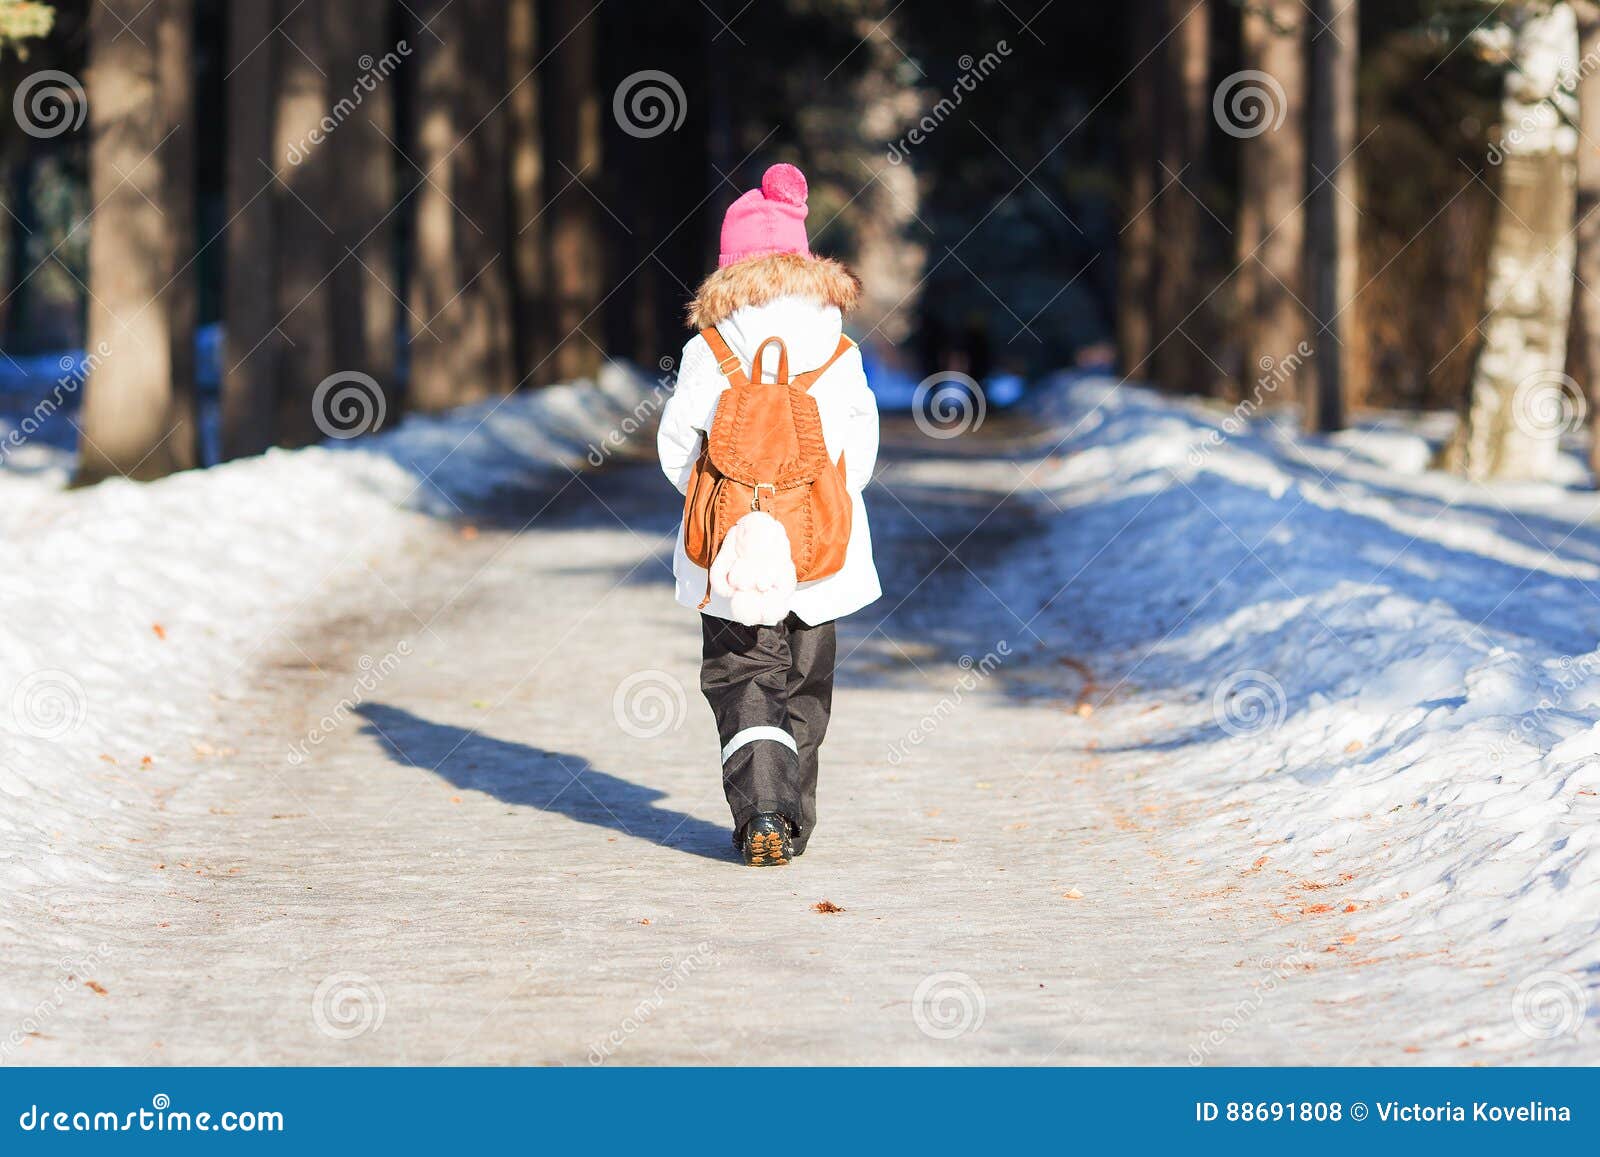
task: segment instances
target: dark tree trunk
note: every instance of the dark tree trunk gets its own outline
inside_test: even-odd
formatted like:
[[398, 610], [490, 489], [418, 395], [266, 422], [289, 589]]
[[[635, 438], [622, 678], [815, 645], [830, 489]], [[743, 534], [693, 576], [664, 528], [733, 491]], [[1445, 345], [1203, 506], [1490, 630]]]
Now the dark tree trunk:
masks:
[[332, 275], [337, 259], [334, 230], [329, 220], [335, 153], [348, 143], [335, 137], [318, 143], [312, 139], [331, 106], [328, 70], [331, 62], [322, 25], [322, 6], [309, 3], [290, 7], [281, 16], [281, 33], [291, 44], [278, 54], [273, 154], [267, 159], [279, 177], [274, 190], [278, 220], [277, 326], [281, 333], [276, 431], [278, 443], [294, 447], [320, 441], [326, 433], [318, 424], [313, 401], [317, 386], [335, 371], [331, 318], [334, 306]]
[[507, 9], [508, 84], [515, 86], [507, 102], [510, 197], [509, 229], [514, 279], [517, 360], [516, 371], [520, 385], [544, 380], [544, 363], [550, 351], [547, 234], [548, 222], [544, 219], [546, 180], [541, 105], [544, 70], [539, 65], [543, 50], [537, 0], [510, 0]]
[[1119, 357], [1123, 375], [1133, 376], [1148, 372], [1146, 365], [1154, 342], [1154, 275], [1157, 234], [1153, 201], [1157, 188], [1156, 144], [1160, 55], [1155, 51], [1160, 35], [1160, 0], [1134, 0], [1132, 52], [1137, 65], [1129, 81], [1131, 105], [1126, 137], [1123, 225], [1119, 239], [1118, 328]]
[[515, 384], [510, 264], [505, 255], [508, 217], [504, 107], [495, 108], [505, 94], [503, 52], [483, 53], [475, 47], [488, 41], [503, 49], [505, 14], [493, 0], [437, 0], [418, 9], [439, 40], [425, 33], [419, 56], [417, 164], [428, 176], [417, 191], [416, 268], [411, 287], [411, 404], [419, 410], [434, 411], [510, 391]]
[[[400, 291], [394, 261], [394, 86], [405, 82], [398, 72], [411, 66], [409, 58], [390, 46], [387, 4], [365, 0], [360, 4], [323, 11], [332, 99], [341, 116], [335, 137], [321, 146], [328, 150], [334, 193], [328, 200], [326, 217], [333, 233], [329, 239], [332, 295], [331, 336], [335, 368], [362, 372], [377, 382], [385, 400], [380, 411], [388, 418], [396, 417], [395, 359]], [[374, 403], [371, 422], [363, 428], [377, 428], [378, 409]]]
[[277, 292], [276, 190], [272, 175], [274, 93], [278, 39], [271, 33], [277, 17], [274, 3], [237, 4], [228, 8], [228, 59], [237, 62], [227, 80], [226, 251], [223, 297], [224, 344], [222, 357], [221, 436], [224, 459], [261, 453], [275, 442], [279, 375], [279, 337], [275, 329]]
[[1317, 329], [1313, 337], [1315, 398], [1306, 408], [1307, 425], [1312, 431], [1335, 432], [1345, 427], [1354, 318], [1352, 307], [1357, 289], [1357, 200], [1360, 195], [1354, 153], [1357, 143], [1357, 78], [1359, 43], [1359, 0], [1315, 0], [1312, 10], [1321, 26], [1312, 43], [1312, 86], [1311, 179], [1313, 187], [1308, 204], [1311, 256], [1310, 304]]
[[1154, 179], [1162, 191], [1157, 201], [1155, 229], [1158, 237], [1155, 291], [1154, 378], [1164, 389], [1204, 392], [1215, 378], [1208, 361], [1205, 299], [1210, 289], [1203, 277], [1202, 197], [1208, 185], [1204, 163], [1206, 137], [1211, 115], [1209, 79], [1209, 6], [1204, 0], [1166, 0], [1166, 17], [1171, 33], [1164, 42], [1159, 135], [1160, 163]]
[[1306, 147], [1305, 132], [1305, 11], [1298, 0], [1262, 0], [1244, 10], [1246, 65], [1274, 79], [1277, 88], [1266, 87], [1262, 114], [1269, 119], [1268, 127], [1241, 141], [1241, 220], [1236, 235], [1239, 248], [1240, 322], [1244, 336], [1242, 377], [1246, 395], [1257, 393], [1283, 402], [1295, 399], [1295, 375], [1284, 368], [1298, 363], [1300, 347], [1306, 336], [1306, 319], [1300, 303], [1304, 296]]
[[567, 380], [594, 375], [601, 361], [601, 282], [605, 265], [596, 205], [589, 188], [599, 183], [601, 158], [601, 104], [596, 75], [597, 27], [584, 0], [553, 0], [551, 34], [566, 38], [550, 59], [554, 86], [550, 122], [550, 253], [554, 298], [554, 352], [551, 363], [556, 380]]

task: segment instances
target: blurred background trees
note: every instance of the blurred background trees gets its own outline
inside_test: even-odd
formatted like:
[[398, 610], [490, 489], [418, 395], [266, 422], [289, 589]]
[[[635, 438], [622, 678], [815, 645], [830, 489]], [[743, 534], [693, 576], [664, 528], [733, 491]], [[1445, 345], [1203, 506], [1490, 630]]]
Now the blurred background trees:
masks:
[[375, 393], [372, 424], [595, 373], [610, 359], [652, 367], [681, 348], [683, 303], [714, 262], [721, 209], [775, 160], [795, 161], [810, 176], [813, 242], [861, 270], [868, 296], [852, 327], [886, 372], [1036, 373], [1114, 363], [1125, 377], [1256, 409], [1293, 405], [1303, 426], [1331, 431], [1364, 407], [1456, 408], [1466, 419], [1450, 460], [1478, 477], [1545, 475], [1550, 446], [1517, 449], [1519, 412], [1588, 408], [1600, 346], [1600, 165], [1581, 111], [1600, 105], [1600, 9], [1591, 1], [1132, 0], [1125, 5], [849, 0], [698, 1], [592, 0], [62, 1], [0, 0], [0, 70], [15, 101], [0, 134], [0, 346], [8, 359], [82, 347], [94, 362], [80, 412], [82, 477], [146, 476], [326, 436], [317, 387], [335, 375], [360, 375]]

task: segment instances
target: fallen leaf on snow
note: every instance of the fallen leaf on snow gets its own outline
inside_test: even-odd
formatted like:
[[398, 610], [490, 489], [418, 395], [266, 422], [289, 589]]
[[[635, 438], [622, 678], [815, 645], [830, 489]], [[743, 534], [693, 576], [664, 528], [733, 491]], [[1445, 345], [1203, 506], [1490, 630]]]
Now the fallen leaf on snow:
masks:
[[825, 899], [814, 904], [813, 908], [817, 913], [828, 914], [843, 913], [845, 909], [832, 903], [832, 902]]
[[167, 632], [161, 623], [157, 622], [152, 624], [152, 630], [159, 640], [165, 640], [167, 636]]

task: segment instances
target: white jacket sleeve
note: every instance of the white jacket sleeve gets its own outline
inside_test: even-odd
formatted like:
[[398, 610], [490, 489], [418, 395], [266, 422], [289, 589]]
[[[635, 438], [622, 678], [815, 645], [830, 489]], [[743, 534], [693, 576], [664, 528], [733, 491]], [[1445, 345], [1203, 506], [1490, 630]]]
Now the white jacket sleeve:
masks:
[[682, 494], [686, 491], [724, 379], [718, 371], [710, 350], [703, 338], [696, 334], [685, 346], [680, 362], [675, 390], [663, 410], [657, 437], [658, 457], [665, 476]]
[[848, 364], [839, 366], [841, 371], [849, 374], [848, 403], [850, 407], [845, 452], [847, 489], [853, 493], [863, 492], [873, 476], [879, 445], [879, 413], [876, 398], [868, 385], [859, 349], [850, 351]]

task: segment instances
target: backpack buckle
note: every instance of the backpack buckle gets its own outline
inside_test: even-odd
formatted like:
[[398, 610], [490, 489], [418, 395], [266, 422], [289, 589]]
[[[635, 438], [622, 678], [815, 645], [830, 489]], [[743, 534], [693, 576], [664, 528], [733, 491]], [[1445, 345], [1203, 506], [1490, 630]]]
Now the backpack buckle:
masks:
[[750, 511], [760, 511], [760, 491], [764, 487], [772, 491], [773, 500], [775, 503], [776, 495], [776, 486], [772, 483], [757, 483], [754, 485]]
[[727, 376], [740, 367], [740, 360], [736, 354], [732, 354], [718, 362], [718, 370], [723, 376]]

